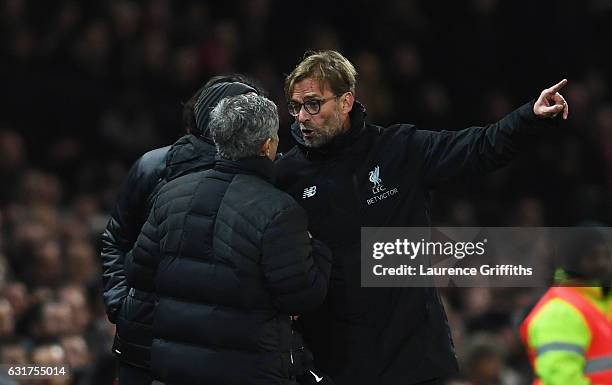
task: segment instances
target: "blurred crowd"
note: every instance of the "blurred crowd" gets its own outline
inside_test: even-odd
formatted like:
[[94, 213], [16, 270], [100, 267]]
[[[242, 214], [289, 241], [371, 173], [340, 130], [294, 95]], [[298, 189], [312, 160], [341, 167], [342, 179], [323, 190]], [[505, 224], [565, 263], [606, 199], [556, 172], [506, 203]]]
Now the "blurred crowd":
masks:
[[[278, 105], [281, 116], [281, 151], [292, 147], [282, 83], [307, 49], [338, 49], [355, 64], [359, 73], [357, 99], [365, 103], [370, 121], [378, 124], [413, 123], [428, 129], [456, 129], [497, 120], [565, 76], [570, 80], [564, 94], [569, 102], [571, 119], [555, 132], [535, 133], [521, 158], [511, 166], [484, 179], [450, 181], [433, 193], [435, 224], [468, 226], [568, 226], [586, 222], [612, 223], [612, 100], [609, 89], [612, 62], [603, 31], [612, 19], [612, 2], [603, 0], [546, 2], [485, 0], [445, 1], [405, 0], [335, 2], [251, 0], [203, 1], [131, 1], [1, 0], [0, 5], [0, 93], [2, 102], [0, 127], [0, 364], [69, 364], [72, 377], [43, 380], [39, 384], [111, 384], [115, 367], [110, 352], [114, 327], [106, 319], [101, 298], [99, 238], [127, 168], [143, 152], [173, 142], [182, 133], [181, 105], [212, 75], [241, 71], [257, 80]], [[518, 320], [544, 289], [443, 289], [447, 313], [463, 372], [453, 383], [476, 385], [516, 385], [529, 383], [529, 368], [515, 330]]]

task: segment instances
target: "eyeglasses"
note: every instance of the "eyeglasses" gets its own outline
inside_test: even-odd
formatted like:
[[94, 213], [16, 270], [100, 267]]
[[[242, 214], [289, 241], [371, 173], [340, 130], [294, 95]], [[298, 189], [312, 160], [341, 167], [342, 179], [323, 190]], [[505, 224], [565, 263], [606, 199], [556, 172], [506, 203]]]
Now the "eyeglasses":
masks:
[[325, 104], [329, 100], [337, 98], [339, 96], [335, 95], [330, 97], [321, 99], [309, 99], [301, 103], [292, 100], [287, 103], [288, 111], [293, 117], [297, 117], [303, 106], [306, 112], [311, 115], [315, 115], [319, 113], [321, 108], [321, 105]]

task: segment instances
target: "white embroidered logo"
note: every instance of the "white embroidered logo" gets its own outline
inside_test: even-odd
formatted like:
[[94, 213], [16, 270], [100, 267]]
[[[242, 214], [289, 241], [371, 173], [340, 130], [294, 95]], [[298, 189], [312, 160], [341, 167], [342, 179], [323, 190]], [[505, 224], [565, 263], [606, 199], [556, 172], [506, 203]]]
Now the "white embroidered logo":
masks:
[[312, 186], [304, 189], [303, 194], [303, 199], [309, 198], [314, 196], [315, 195], [317, 191], [317, 187], [316, 186]]
[[385, 189], [384, 185], [382, 185], [382, 180], [380, 177], [380, 168], [377, 164], [373, 170], [369, 172], [369, 181], [373, 183], [372, 189], [372, 193], [375, 194], [386, 190]]
[[394, 187], [387, 191], [387, 188], [382, 184], [382, 180], [380, 176], [380, 168], [377, 164], [373, 170], [369, 172], [369, 181], [374, 184], [372, 186], [372, 191], [373, 197], [366, 200], [367, 205], [372, 205], [390, 197], [398, 193], [398, 188]]
[[370, 171], [369, 174], [369, 180], [375, 185], [372, 187], [376, 187], [381, 185], [382, 180], [380, 177], [380, 170], [379, 166], [375, 166], [374, 170]]

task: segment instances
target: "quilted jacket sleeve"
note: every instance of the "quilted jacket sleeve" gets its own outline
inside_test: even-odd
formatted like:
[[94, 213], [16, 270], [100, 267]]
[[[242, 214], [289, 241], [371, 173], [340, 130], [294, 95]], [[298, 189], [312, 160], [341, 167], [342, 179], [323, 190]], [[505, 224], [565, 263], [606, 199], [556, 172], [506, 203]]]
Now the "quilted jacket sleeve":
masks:
[[153, 208], [138, 237], [133, 249], [127, 254], [125, 264], [125, 270], [128, 282], [131, 287], [149, 292], [153, 292], [155, 288], [155, 277], [161, 256], [160, 253], [160, 239], [158, 233], [158, 225], [155, 215], [155, 208]]
[[331, 251], [322, 243], [309, 237], [307, 229], [307, 219], [306, 214], [302, 208], [296, 204], [277, 214], [268, 225], [263, 235], [262, 246], [262, 263], [264, 274], [275, 299], [275, 303], [279, 310], [291, 315], [300, 314], [311, 310], [322, 303], [326, 295], [331, 265]]
[[139, 187], [142, 183], [140, 175], [142, 159], [139, 159], [131, 168], [120, 190], [117, 202], [114, 207], [109, 221], [101, 237], [102, 248], [100, 256], [103, 268], [103, 283], [104, 287], [103, 296], [107, 314], [110, 321], [115, 322], [117, 313], [129, 290], [124, 271], [125, 254], [132, 248], [142, 225], [142, 213], [145, 199]]
[[132, 165], [120, 189], [117, 201], [112, 211], [110, 220], [101, 236], [102, 249], [100, 256], [103, 268], [103, 281], [104, 289], [103, 296], [107, 314], [110, 321], [114, 322], [125, 297], [127, 296], [129, 289], [124, 270], [126, 255], [133, 247], [136, 240], [147, 217], [150, 206], [151, 198], [160, 186], [160, 179], [161, 173], [165, 166], [166, 155], [170, 147], [166, 146], [147, 152]]

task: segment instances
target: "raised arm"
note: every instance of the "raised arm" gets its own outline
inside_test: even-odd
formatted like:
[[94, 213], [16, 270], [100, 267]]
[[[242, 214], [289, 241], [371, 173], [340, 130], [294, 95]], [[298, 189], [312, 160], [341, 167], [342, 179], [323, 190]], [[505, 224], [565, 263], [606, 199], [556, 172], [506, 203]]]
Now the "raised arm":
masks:
[[570, 110], [567, 103], [558, 91], [567, 83], [565, 79], [552, 87], [543, 90], [537, 100], [529, 102], [507, 115], [497, 122], [483, 127], [472, 127], [458, 131], [439, 131], [415, 130], [413, 140], [422, 156], [422, 172], [424, 183], [430, 186], [444, 179], [469, 174], [479, 174], [491, 171], [506, 165], [515, 157], [521, 147], [522, 142], [527, 139], [529, 135], [554, 124], [554, 119], [560, 114], [566, 119]]

